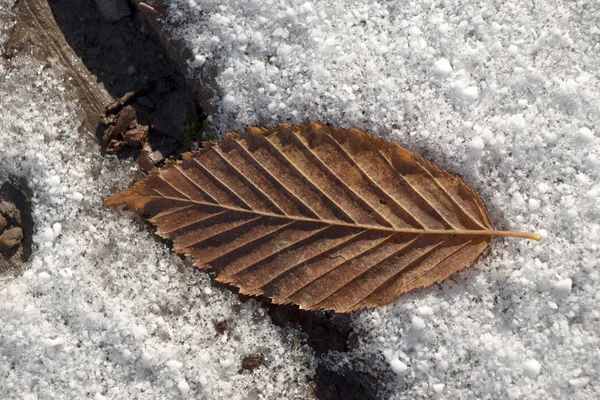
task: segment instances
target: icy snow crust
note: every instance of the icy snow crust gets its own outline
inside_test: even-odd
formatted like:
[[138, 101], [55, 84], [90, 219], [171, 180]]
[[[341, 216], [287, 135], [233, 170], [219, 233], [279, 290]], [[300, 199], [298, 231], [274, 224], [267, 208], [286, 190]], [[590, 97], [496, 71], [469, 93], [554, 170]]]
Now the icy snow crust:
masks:
[[399, 143], [460, 175], [481, 194], [497, 228], [536, 231], [545, 237], [541, 243], [508, 239], [494, 241], [490, 257], [444, 283], [400, 298], [391, 306], [357, 314], [354, 323], [362, 338], [358, 351], [329, 355], [333, 363], [355, 365], [363, 369], [392, 371], [395, 378], [382, 387], [381, 398], [408, 399], [423, 398], [600, 399], [600, 300], [598, 292], [600, 227], [599, 82], [600, 2], [389, 1], [193, 0], [170, 1], [172, 32], [184, 40], [194, 54], [189, 68], [202, 81], [216, 68], [219, 88], [214, 100], [220, 110], [213, 120], [214, 129], [223, 132], [251, 125], [312, 120], [344, 127], [357, 127]]
[[[10, 175], [27, 179], [34, 194], [33, 213], [36, 226], [33, 255], [19, 277], [0, 280], [0, 399], [177, 399], [181, 398], [224, 399], [257, 399], [306, 398], [312, 356], [303, 348], [292, 350], [292, 332], [285, 332], [272, 325], [263, 308], [253, 301], [241, 304], [235, 295], [213, 286], [207, 274], [187, 266], [164, 245], [154, 240], [143, 224], [134, 222], [132, 215], [102, 208], [102, 201], [116, 189], [123, 189], [131, 183], [135, 169], [132, 164], [119, 162], [112, 157], [102, 158], [96, 145], [78, 133], [74, 112], [64, 102], [64, 84], [52, 71], [23, 58], [13, 59], [11, 69], [0, 72], [0, 183]], [[253, 372], [240, 371], [244, 355], [264, 355], [263, 365]], [[227, 320], [228, 333], [218, 335], [212, 323]]]

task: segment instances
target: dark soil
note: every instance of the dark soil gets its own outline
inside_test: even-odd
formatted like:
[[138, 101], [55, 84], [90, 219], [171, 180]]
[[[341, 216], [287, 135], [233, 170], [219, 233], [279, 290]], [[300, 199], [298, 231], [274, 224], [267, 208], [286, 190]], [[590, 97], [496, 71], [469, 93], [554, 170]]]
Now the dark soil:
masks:
[[[113, 22], [107, 20], [97, 8], [95, 0], [53, 0], [49, 3], [55, 19], [67, 42], [79, 57], [88, 70], [95, 76], [113, 98], [118, 99], [130, 91], [136, 93], [128, 104], [134, 107], [139, 123], [150, 127], [149, 140], [154, 150], [158, 150], [166, 157], [174, 153], [187, 150], [190, 138], [186, 137], [186, 127], [201, 123], [203, 116], [201, 111], [196, 105], [193, 95], [186, 85], [185, 78], [179, 74], [175, 65], [164, 51], [142, 16], [131, 7], [131, 14]], [[97, 131], [97, 136], [100, 141], [106, 127], [100, 124]], [[129, 4], [124, 0], [120, 1], [129, 8]]]

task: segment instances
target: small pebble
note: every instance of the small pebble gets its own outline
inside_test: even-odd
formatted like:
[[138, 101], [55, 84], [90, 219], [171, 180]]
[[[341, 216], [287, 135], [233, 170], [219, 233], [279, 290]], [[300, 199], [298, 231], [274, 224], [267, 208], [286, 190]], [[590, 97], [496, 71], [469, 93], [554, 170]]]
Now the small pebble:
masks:
[[226, 334], [224, 333], [228, 330], [227, 321], [220, 321], [214, 323], [214, 327], [217, 333], [221, 335]]

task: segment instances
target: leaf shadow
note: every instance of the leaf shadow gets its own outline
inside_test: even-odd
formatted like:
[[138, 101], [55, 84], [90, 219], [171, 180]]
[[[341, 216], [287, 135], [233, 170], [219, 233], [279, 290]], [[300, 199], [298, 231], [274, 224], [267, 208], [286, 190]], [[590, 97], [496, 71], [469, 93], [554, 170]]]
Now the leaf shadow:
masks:
[[317, 367], [313, 381], [315, 393], [320, 400], [351, 400], [356, 399], [373, 400], [378, 399], [381, 389], [388, 386], [388, 381], [393, 378], [388, 375], [374, 377], [372, 373], [350, 366], [333, 366], [326, 360], [327, 356], [333, 353], [347, 353], [358, 346], [358, 337], [352, 325], [353, 313], [342, 314], [331, 311], [311, 311], [301, 310], [297, 305], [281, 305], [273, 304], [270, 299], [261, 296], [257, 297], [240, 294], [238, 288], [213, 280], [214, 285], [220, 288], [237, 294], [242, 304], [252, 299], [266, 309], [273, 323], [283, 329], [302, 332], [303, 340], [314, 352], [317, 359]]

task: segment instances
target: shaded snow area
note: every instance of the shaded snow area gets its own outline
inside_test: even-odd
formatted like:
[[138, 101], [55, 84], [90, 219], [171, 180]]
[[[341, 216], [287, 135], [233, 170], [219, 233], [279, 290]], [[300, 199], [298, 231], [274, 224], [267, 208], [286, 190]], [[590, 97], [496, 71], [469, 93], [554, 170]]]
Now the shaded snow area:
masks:
[[[6, 31], [7, 33], [8, 29], [14, 25], [14, 16], [12, 12], [12, 8], [14, 5], [15, 0], [0, 0], [0, 54], [4, 54], [4, 49], [3, 45], [7, 38]], [[0, 68], [0, 72], [2, 71]]]
[[170, 2], [171, 30], [195, 53], [188, 66], [198, 80], [207, 80], [215, 69], [218, 91], [213, 101], [220, 109], [211, 122], [218, 132], [243, 128], [248, 125], [310, 120], [340, 126], [361, 128], [402, 145], [459, 175], [480, 193], [497, 228], [539, 232], [545, 239], [539, 243], [513, 239], [493, 240], [491, 255], [442, 284], [401, 297], [390, 306], [355, 314], [354, 325], [360, 336], [360, 347], [350, 353], [328, 355], [331, 365], [348, 365], [369, 371], [389, 371], [394, 379], [382, 383], [381, 398], [406, 399], [423, 398], [600, 399], [600, 297], [598, 293], [600, 226], [600, 82], [600, 2], [385, 1], [175, 0]]
[[[118, 161], [112, 157], [102, 158], [96, 145], [78, 133], [74, 110], [68, 110], [64, 100], [64, 84], [52, 71], [24, 58], [15, 58], [10, 68], [0, 70], [0, 183], [10, 176], [26, 178], [33, 193], [33, 215], [36, 226], [33, 254], [20, 276], [0, 279], [0, 399], [172, 399], [187, 398], [210, 399], [302, 399], [306, 397], [312, 357], [303, 347], [293, 349], [293, 332], [286, 332], [272, 325], [264, 309], [253, 300], [242, 304], [234, 294], [215, 287], [206, 273], [186, 266], [166, 245], [156, 241], [143, 223], [135, 223], [131, 213], [122, 213], [102, 208], [102, 201], [115, 189], [123, 189], [131, 183], [135, 169], [133, 164]], [[263, 355], [263, 364], [254, 371], [241, 371], [244, 356]], [[215, 330], [214, 323], [227, 321], [227, 332], [221, 335]]]

